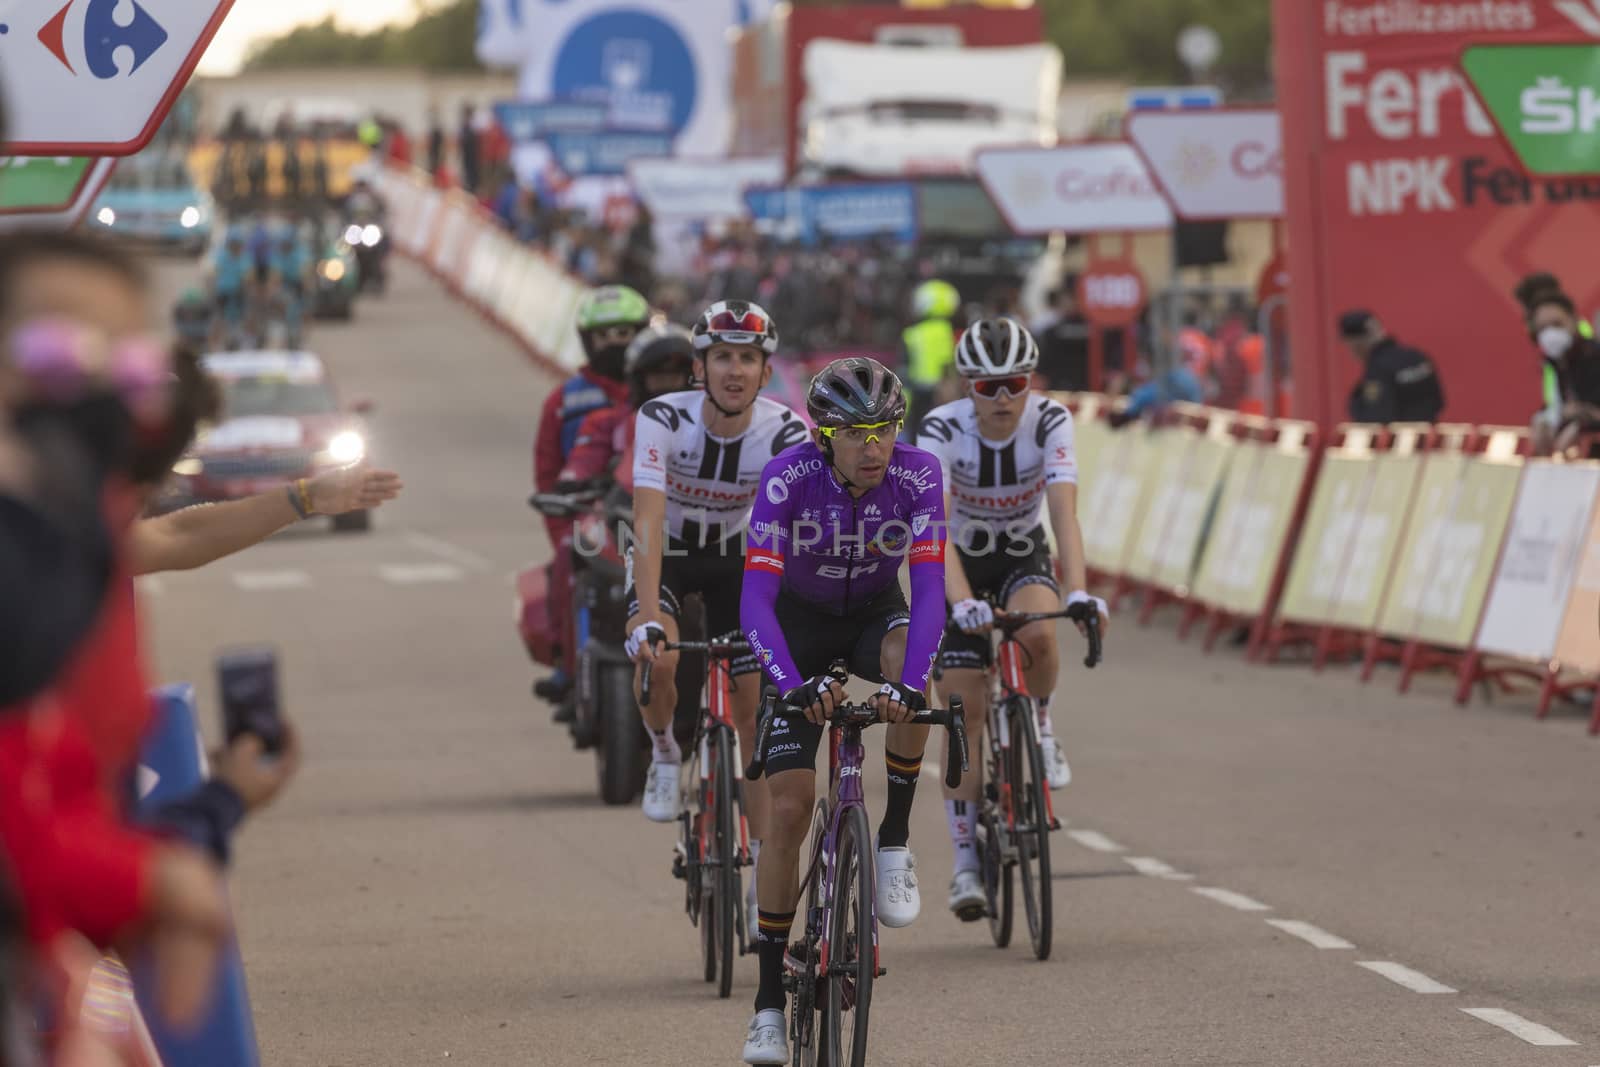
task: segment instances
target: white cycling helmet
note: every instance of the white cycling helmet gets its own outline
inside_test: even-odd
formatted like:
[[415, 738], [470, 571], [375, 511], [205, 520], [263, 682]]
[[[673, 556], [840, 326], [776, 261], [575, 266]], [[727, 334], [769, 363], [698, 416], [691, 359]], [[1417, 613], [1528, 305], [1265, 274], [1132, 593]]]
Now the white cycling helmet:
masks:
[[1037, 367], [1039, 360], [1038, 346], [1030, 333], [1017, 322], [1008, 318], [979, 319], [964, 331], [956, 347], [955, 363], [958, 373], [964, 378], [990, 378], [1032, 373]]

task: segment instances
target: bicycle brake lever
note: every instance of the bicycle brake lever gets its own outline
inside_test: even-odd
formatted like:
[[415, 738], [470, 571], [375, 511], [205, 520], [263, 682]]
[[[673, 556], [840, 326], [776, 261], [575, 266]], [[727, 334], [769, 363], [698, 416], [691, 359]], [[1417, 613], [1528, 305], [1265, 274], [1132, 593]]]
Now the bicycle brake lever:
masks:
[[1089, 645], [1089, 651], [1084, 661], [1085, 667], [1091, 669], [1097, 666], [1102, 659], [1102, 648], [1099, 617], [1096, 611], [1086, 623], [1086, 633]]
[[650, 705], [651, 689], [651, 682], [653, 670], [653, 661], [645, 660], [642, 665], [640, 696], [641, 705]]
[[950, 742], [951, 755], [959, 755], [959, 759], [947, 758], [945, 781], [947, 787], [953, 790], [959, 786], [964, 772], [968, 769], [968, 759], [967, 738], [964, 720], [964, 705], [959, 697], [952, 697], [949, 702], [950, 721], [948, 731]]

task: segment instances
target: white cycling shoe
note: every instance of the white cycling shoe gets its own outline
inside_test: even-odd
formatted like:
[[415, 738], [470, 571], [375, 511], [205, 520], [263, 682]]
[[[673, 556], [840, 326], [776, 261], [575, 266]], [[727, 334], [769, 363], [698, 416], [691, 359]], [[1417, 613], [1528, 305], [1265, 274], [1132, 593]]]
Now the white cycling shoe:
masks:
[[787, 1065], [790, 1059], [787, 1038], [785, 1016], [782, 1010], [768, 1009], [757, 1012], [750, 1022], [743, 1052], [743, 1063], [754, 1065]]
[[988, 910], [988, 901], [980, 873], [974, 870], [958, 870], [951, 881], [948, 904], [950, 911], [963, 922], [974, 922], [985, 917]]
[[663, 823], [675, 821], [680, 815], [680, 789], [679, 776], [680, 764], [651, 761], [648, 771], [641, 805], [644, 816], [653, 821]]
[[1047, 784], [1051, 790], [1060, 790], [1071, 782], [1072, 775], [1070, 767], [1059, 742], [1054, 736], [1041, 738], [1041, 751], [1045, 769]]
[[920, 913], [920, 896], [915, 869], [915, 859], [909, 847], [878, 847], [875, 854], [876, 876], [876, 911], [879, 921], [890, 928], [901, 928], [910, 925]]

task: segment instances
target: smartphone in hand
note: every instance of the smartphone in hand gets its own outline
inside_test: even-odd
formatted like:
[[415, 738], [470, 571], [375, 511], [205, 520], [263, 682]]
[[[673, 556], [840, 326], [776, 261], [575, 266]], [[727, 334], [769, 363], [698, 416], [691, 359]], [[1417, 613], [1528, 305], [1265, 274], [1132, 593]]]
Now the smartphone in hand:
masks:
[[250, 733], [261, 739], [267, 754], [276, 755], [281, 751], [284, 739], [276, 651], [271, 647], [260, 646], [231, 650], [221, 653], [216, 662], [226, 742], [232, 744], [241, 734]]

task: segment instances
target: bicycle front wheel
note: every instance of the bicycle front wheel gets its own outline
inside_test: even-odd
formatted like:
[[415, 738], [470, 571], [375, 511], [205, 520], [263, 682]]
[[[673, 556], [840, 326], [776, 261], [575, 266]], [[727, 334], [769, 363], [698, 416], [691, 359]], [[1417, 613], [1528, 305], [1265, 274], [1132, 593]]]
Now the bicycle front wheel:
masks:
[[1032, 721], [1033, 711], [1030, 701], [1018, 699], [1010, 706], [1011, 783], [1019, 873], [1031, 942], [1036, 958], [1042, 961], [1050, 956], [1053, 934], [1053, 888], [1050, 849], [1050, 827], [1042, 753]]
[[715, 947], [720, 968], [719, 997], [726, 998], [731, 994], [735, 937], [735, 920], [741, 901], [737, 838], [734, 817], [734, 778], [732, 747], [725, 727], [711, 737], [712, 764], [713, 828], [711, 847], [711, 865], [707, 872], [710, 878]]
[[847, 809], [840, 823], [831, 878], [831, 922], [829, 932], [825, 1039], [830, 1052], [829, 1067], [864, 1067], [866, 1060], [870, 999], [877, 968], [877, 952], [875, 916], [875, 862], [871, 835], [865, 810], [858, 806]]

